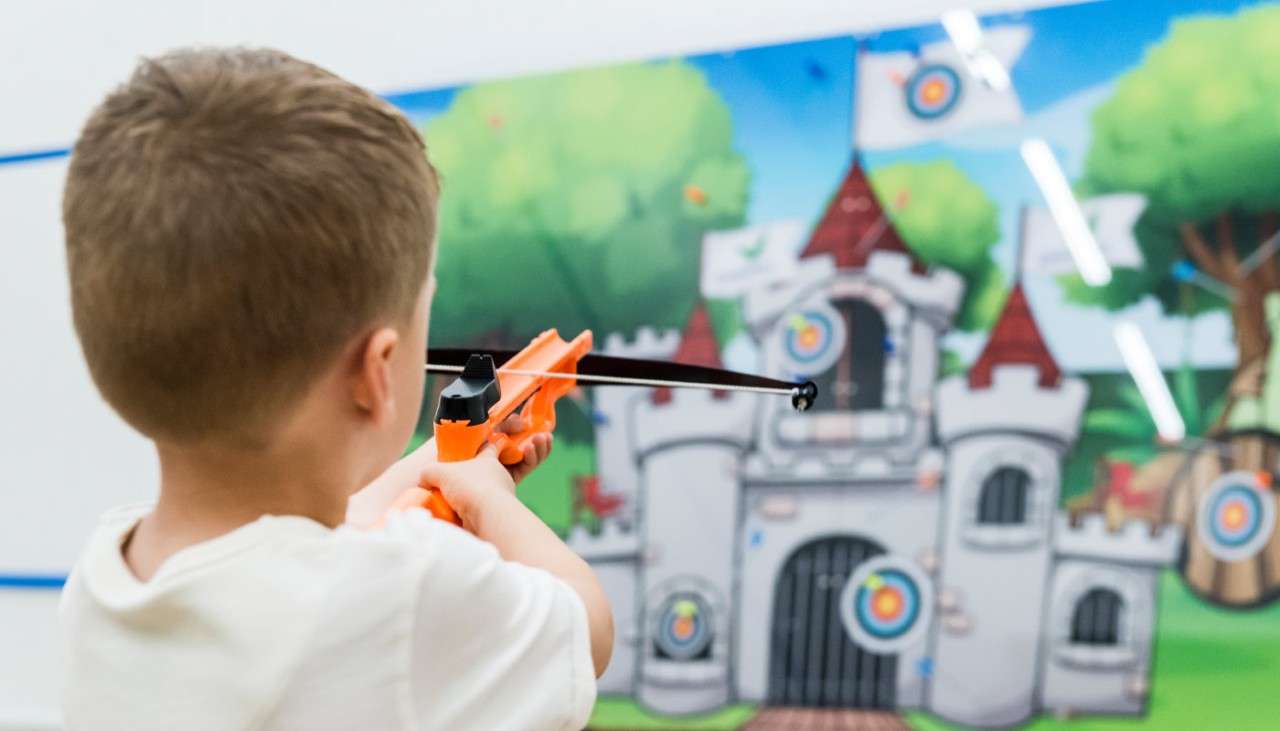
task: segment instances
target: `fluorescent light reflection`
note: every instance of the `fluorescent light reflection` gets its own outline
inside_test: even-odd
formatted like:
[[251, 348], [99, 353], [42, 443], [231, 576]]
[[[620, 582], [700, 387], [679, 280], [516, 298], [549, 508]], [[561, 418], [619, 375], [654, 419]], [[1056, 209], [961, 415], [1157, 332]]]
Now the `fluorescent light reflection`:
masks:
[[990, 88], [996, 91], [1005, 91], [1010, 87], [1011, 83], [1008, 71], [989, 49], [984, 46], [982, 30], [978, 18], [971, 9], [958, 9], [945, 12], [941, 18], [942, 25], [963, 59], [970, 74], [979, 79]]
[[1100, 249], [1059, 164], [1048, 144], [1042, 139], [1028, 139], [1021, 144], [1021, 154], [1044, 198], [1055, 222], [1084, 281], [1091, 286], [1103, 286], [1111, 280], [1111, 269]]
[[1142, 332], [1133, 322], [1123, 321], [1115, 325], [1114, 336], [1124, 361], [1144, 400], [1161, 438], [1168, 442], [1181, 442], [1186, 436], [1186, 425], [1177, 409], [1168, 385]]

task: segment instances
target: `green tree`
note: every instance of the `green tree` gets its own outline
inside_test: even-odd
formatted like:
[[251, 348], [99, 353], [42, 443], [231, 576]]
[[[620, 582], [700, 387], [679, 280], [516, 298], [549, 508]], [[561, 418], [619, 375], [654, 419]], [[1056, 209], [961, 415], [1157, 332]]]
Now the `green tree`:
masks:
[[[1280, 287], [1280, 268], [1270, 256], [1251, 272], [1240, 265], [1260, 244], [1276, 231], [1280, 197], [1280, 42], [1280, 7], [1244, 11], [1233, 17], [1186, 20], [1175, 23], [1167, 38], [1148, 52], [1142, 64], [1119, 79], [1113, 95], [1093, 113], [1093, 136], [1079, 190], [1086, 195], [1133, 190], [1147, 195], [1149, 204], [1135, 231], [1146, 263], [1142, 269], [1117, 269], [1109, 286], [1091, 289], [1074, 276], [1063, 279], [1067, 294], [1074, 301], [1118, 310], [1152, 294], [1167, 311], [1193, 314], [1215, 308], [1230, 308], [1239, 354], [1237, 369], [1263, 356], [1269, 340], [1261, 301], [1266, 292]], [[1174, 264], [1188, 259], [1201, 271], [1230, 285], [1237, 293], [1231, 301], [1180, 284], [1173, 275]]]
[[1004, 275], [991, 256], [991, 248], [999, 239], [997, 208], [988, 195], [949, 159], [924, 163], [898, 163], [873, 170], [869, 180], [896, 228], [910, 248], [924, 263], [949, 268], [965, 278], [966, 292], [955, 323], [962, 330], [988, 329], [993, 323], [1004, 303], [1006, 291]]
[[731, 113], [695, 67], [680, 61], [619, 66], [477, 85], [460, 92], [447, 112], [426, 124], [425, 134], [432, 159], [441, 172], [443, 191], [440, 216], [439, 291], [432, 317], [434, 343], [501, 341], [516, 344], [550, 326], [567, 334], [590, 327], [599, 335], [646, 326], [682, 326], [696, 300], [700, 241], [705, 231], [742, 224], [750, 175], [742, 157], [731, 148]]
[[[1083, 432], [1105, 437], [1110, 445], [1103, 454], [1109, 459], [1144, 464], [1160, 453], [1158, 431], [1143, 397], [1133, 383], [1126, 380], [1116, 391], [1119, 403], [1113, 406], [1090, 408], [1084, 416]], [[1172, 375], [1174, 403], [1185, 425], [1189, 437], [1200, 437], [1220, 415], [1224, 407], [1224, 399], [1220, 398], [1210, 404], [1202, 400], [1195, 369], [1185, 360]]]

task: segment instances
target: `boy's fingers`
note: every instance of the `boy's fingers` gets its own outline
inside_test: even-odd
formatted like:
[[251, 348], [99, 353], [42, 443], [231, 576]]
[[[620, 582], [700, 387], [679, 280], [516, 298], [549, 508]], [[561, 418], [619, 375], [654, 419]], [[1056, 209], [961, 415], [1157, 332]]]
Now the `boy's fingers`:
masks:
[[502, 433], [511, 434], [515, 434], [524, 431], [528, 426], [524, 418], [517, 414], [513, 414], [497, 426], [496, 430]]

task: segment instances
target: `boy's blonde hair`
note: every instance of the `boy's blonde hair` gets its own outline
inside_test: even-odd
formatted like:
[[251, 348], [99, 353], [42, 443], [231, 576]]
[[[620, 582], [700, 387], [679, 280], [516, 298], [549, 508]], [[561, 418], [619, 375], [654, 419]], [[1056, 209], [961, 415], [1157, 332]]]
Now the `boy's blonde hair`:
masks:
[[408, 319], [428, 275], [435, 235], [439, 184], [420, 137], [399, 111], [369, 92], [315, 66], [273, 50], [213, 49], [179, 51], [146, 61], [92, 113], [73, 150], [62, 204], [74, 321], [92, 377], [107, 401], [133, 426], [148, 436], [178, 442], [213, 439], [261, 445], [281, 411], [292, 405], [349, 340], [381, 318]]

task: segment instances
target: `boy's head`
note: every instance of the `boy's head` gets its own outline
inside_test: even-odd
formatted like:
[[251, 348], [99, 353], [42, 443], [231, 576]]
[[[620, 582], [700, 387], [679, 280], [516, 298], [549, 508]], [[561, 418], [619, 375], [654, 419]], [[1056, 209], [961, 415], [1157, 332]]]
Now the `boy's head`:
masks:
[[264, 446], [324, 374], [351, 368], [357, 398], [399, 402], [386, 430], [407, 439], [421, 399], [428, 280], [433, 256], [439, 186], [420, 137], [401, 114], [371, 93], [311, 64], [272, 50], [215, 49], [182, 51], [142, 62], [128, 81], [109, 95], [87, 121], [71, 157], [63, 208], [74, 320], [91, 374], [106, 400], [135, 428], [159, 442]]

